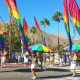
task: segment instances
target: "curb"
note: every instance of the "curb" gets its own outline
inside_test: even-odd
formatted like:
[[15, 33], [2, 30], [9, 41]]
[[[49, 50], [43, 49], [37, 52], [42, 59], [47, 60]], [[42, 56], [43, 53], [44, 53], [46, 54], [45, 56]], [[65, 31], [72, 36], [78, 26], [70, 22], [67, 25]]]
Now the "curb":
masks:
[[6, 65], [23, 65], [25, 64], [21, 64], [13, 63], [6, 63]]

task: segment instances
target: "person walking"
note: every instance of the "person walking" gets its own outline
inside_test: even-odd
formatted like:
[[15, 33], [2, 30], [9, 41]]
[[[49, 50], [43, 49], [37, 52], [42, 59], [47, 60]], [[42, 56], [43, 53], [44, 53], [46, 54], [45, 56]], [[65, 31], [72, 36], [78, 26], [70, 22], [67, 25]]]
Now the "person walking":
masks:
[[50, 66], [54, 67], [54, 53], [50, 53]]
[[26, 68], [28, 64], [29, 66], [29, 54], [26, 50], [24, 53], [24, 65]]
[[79, 67], [78, 69], [80, 69], [80, 50], [78, 50], [77, 57], [77, 63]]
[[50, 58], [50, 54], [48, 53], [46, 53], [46, 65], [49, 64]]
[[2, 59], [2, 66], [3, 64], [2, 68], [6, 68], [6, 64], [7, 54], [6, 48], [4, 48], [4, 50], [2, 54], [3, 58]]
[[66, 66], [66, 64], [67, 56], [65, 52], [63, 56], [64, 62], [64, 66]]
[[20, 63], [21, 55], [22, 54], [18, 53], [18, 65]]
[[43, 60], [43, 51], [40, 51], [39, 53], [38, 64], [41, 68], [41, 70], [43, 70], [42, 66]]
[[15, 55], [15, 62], [18, 63], [18, 50]]
[[62, 66], [62, 54], [63, 53], [59, 52], [59, 66]]
[[43, 64], [47, 63], [46, 62], [46, 53], [43, 53]]
[[76, 75], [75, 71], [76, 67], [77, 62], [76, 64], [77, 58], [76, 52], [75, 54], [74, 52], [73, 60], [71, 62], [70, 70], [71, 68], [73, 72], [72, 78], [73, 77], [77, 76]]
[[32, 54], [32, 59], [31, 70], [33, 77], [30, 78], [35, 79], [37, 78], [36, 74], [34, 70], [37, 66], [37, 61], [38, 63], [37, 58], [37, 56], [35, 51], [32, 52], [33, 56]]

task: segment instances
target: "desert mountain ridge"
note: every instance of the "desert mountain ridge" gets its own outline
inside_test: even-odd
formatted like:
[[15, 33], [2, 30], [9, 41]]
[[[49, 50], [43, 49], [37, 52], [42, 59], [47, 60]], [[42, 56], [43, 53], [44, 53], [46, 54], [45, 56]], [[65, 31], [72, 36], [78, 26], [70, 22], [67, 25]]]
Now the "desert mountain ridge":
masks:
[[[57, 33], [51, 33], [53, 32], [46, 33], [45, 31], [45, 40], [46, 44], [51, 44], [53, 46], [57, 46]], [[68, 37], [60, 33], [59, 34], [59, 44], [62, 44], [62, 46], [64, 42], [68, 44], [69, 44]], [[34, 36], [36, 42], [38, 39], [38, 41], [42, 41], [41, 36], [37, 30]], [[29, 39], [30, 37], [32, 41], [33, 40], [32, 35], [32, 33], [30, 33], [30, 28], [29, 26], [27, 32]], [[4, 24], [5, 22], [5, 24], [9, 22], [10, 21], [6, 21], [3, 23], [2, 21], [1, 23], [1, 27], [3, 31], [5, 27], [4, 28]], [[73, 40], [73, 43], [76, 44], [80, 44], [80, 41], [78, 40]], [[44, 32], [42, 31], [43, 36], [44, 34]]]

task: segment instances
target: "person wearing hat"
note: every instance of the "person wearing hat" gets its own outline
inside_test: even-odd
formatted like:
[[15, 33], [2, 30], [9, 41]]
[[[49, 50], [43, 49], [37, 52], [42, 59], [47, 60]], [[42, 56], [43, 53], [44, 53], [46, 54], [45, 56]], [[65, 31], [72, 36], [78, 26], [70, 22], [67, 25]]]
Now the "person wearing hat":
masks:
[[77, 62], [76, 63], [77, 59], [77, 56], [75, 51], [73, 58], [72, 62], [71, 60], [71, 64], [70, 68], [72, 69], [73, 73], [72, 77], [75, 77], [76, 75], [75, 71]]
[[2, 62], [3, 66], [1, 67], [6, 68], [6, 64], [7, 54], [6, 48], [4, 48], [4, 50], [2, 54], [3, 55], [3, 59]]

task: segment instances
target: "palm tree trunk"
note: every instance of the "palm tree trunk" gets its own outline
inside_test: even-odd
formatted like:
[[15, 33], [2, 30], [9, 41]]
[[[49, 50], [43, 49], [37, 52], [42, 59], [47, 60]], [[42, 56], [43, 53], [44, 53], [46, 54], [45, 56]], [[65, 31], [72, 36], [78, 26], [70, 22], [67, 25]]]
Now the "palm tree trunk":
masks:
[[10, 15], [10, 42], [9, 46], [10, 44], [9, 49], [9, 62], [11, 62], [11, 13]]
[[58, 22], [57, 20], [57, 25], [58, 37], [58, 55], [59, 53], [59, 31]]
[[34, 44], [34, 25], [33, 27], [33, 46]]
[[44, 27], [44, 42], [45, 40], [45, 25]]

